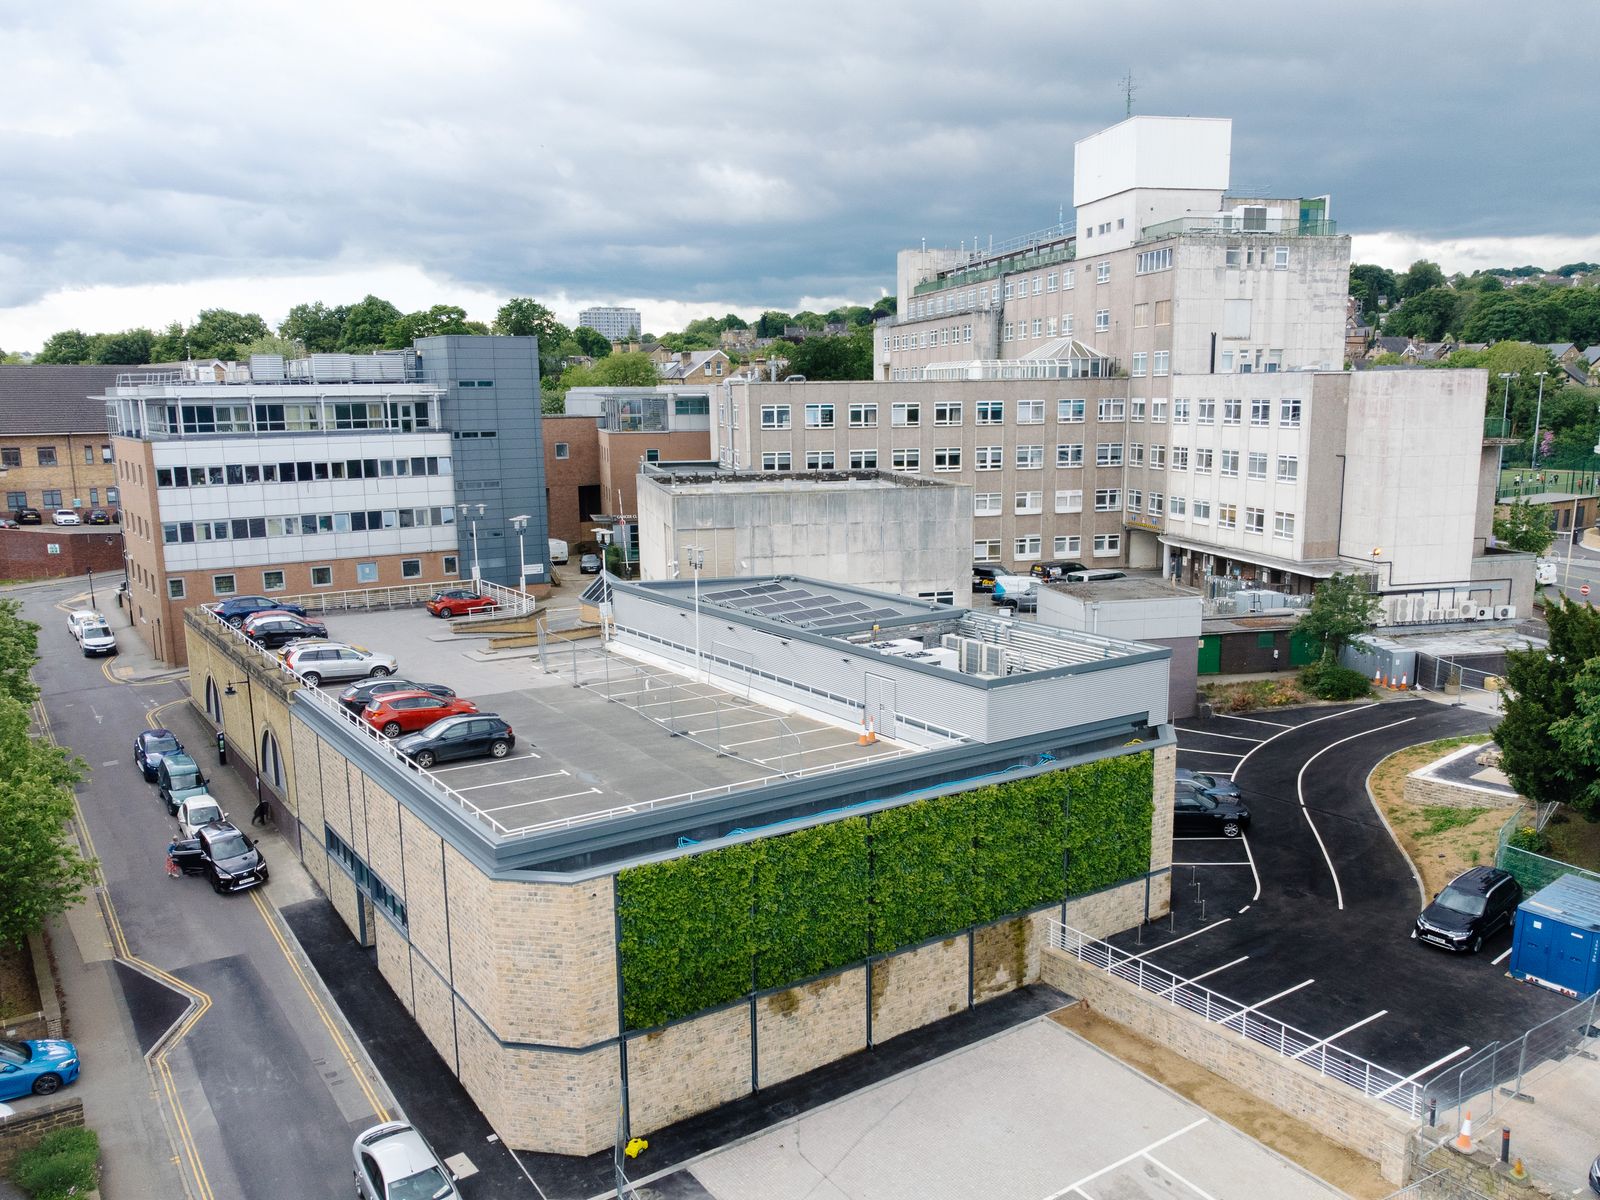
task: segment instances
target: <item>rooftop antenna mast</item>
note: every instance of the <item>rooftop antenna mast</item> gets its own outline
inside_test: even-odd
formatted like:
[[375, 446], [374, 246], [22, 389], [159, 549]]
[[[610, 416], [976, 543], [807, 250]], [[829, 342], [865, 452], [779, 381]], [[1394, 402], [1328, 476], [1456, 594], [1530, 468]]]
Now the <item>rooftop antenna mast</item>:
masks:
[[1125, 116], [1131, 117], [1133, 108], [1133, 99], [1138, 89], [1135, 84], [1131, 68], [1129, 72], [1120, 82], [1121, 90], [1123, 91], [1125, 100]]

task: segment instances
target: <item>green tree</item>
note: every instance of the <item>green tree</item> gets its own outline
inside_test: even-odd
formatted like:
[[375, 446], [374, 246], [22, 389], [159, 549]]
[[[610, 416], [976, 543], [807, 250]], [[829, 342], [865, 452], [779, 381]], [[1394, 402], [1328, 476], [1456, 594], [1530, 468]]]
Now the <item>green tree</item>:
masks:
[[1547, 551], [1555, 536], [1551, 511], [1547, 505], [1533, 505], [1519, 499], [1503, 507], [1503, 515], [1498, 512], [1493, 521], [1493, 530], [1496, 541], [1512, 550], [1540, 555]]
[[385, 329], [386, 346], [392, 349], [408, 348], [416, 338], [456, 334], [488, 334], [489, 328], [482, 323], [468, 320], [464, 309], [451, 305], [435, 305], [427, 310], [406, 314], [389, 323]]
[[279, 355], [286, 359], [305, 357], [307, 349], [301, 341], [270, 334], [254, 340], [242, 349], [242, 356], [246, 358], [252, 355]]
[[155, 336], [152, 344], [149, 361], [153, 363], [174, 363], [186, 360], [189, 356], [187, 331], [181, 323], [173, 321]]
[[1405, 299], [1416, 297], [1430, 290], [1444, 287], [1446, 282], [1442, 269], [1437, 264], [1427, 260], [1416, 260], [1398, 281], [1400, 296]]
[[659, 381], [659, 374], [656, 365], [649, 355], [642, 352], [634, 352], [611, 355], [596, 363], [592, 369], [596, 385], [618, 387], [633, 386], [655, 386]]
[[1414, 337], [1423, 341], [1438, 342], [1459, 325], [1466, 308], [1465, 298], [1452, 289], [1440, 286], [1412, 296], [1386, 318], [1383, 324], [1384, 332], [1392, 336]]
[[810, 381], [837, 380], [867, 380], [872, 377], [873, 357], [873, 341], [871, 328], [859, 327], [849, 335], [841, 336], [809, 338], [793, 346], [788, 353], [788, 373], [804, 375]]
[[123, 364], [145, 364], [150, 362], [155, 336], [150, 329], [136, 328], [117, 333], [98, 334], [91, 339], [88, 361], [98, 364], [112, 365]]
[[1586, 718], [1577, 701], [1577, 677], [1592, 660], [1600, 657], [1600, 610], [1562, 598], [1546, 606], [1548, 645], [1506, 653], [1506, 688], [1502, 694], [1502, 719], [1494, 733], [1503, 754], [1503, 766], [1515, 789], [1537, 802], [1560, 801], [1582, 808], [1588, 803], [1594, 774], [1565, 750], [1557, 726], [1569, 742], [1576, 738], [1583, 723], [1559, 724], [1574, 715]]
[[42, 348], [35, 358], [35, 362], [42, 364], [81, 364], [88, 361], [91, 347], [90, 338], [79, 329], [69, 329], [52, 334], [45, 342]]
[[403, 316], [392, 303], [368, 293], [360, 302], [350, 306], [346, 314], [337, 349], [347, 352], [369, 351], [385, 346], [385, 331], [389, 324]]
[[0, 599], [0, 695], [28, 705], [38, 698], [39, 693], [30, 676], [31, 669], [38, 657], [38, 625], [21, 617], [21, 603], [17, 599]]
[[1326, 665], [1334, 664], [1345, 645], [1359, 644], [1359, 639], [1374, 627], [1379, 608], [1379, 598], [1369, 591], [1364, 576], [1337, 573], [1317, 586], [1311, 605], [1298, 622], [1297, 629], [1306, 636], [1320, 643], [1322, 647], [1321, 662]]
[[1566, 801], [1586, 815], [1600, 811], [1600, 660], [1592, 659], [1582, 666], [1572, 680], [1571, 689], [1572, 712], [1551, 722], [1550, 733], [1562, 756], [1563, 778], [1570, 788]]
[[94, 865], [81, 858], [65, 827], [73, 815], [72, 785], [81, 778], [80, 764], [64, 751], [28, 734], [29, 712], [27, 706], [8, 696], [0, 698], [0, 945], [14, 946], [42, 928], [46, 920], [81, 901], [84, 888], [94, 881]]
[[492, 328], [494, 333], [509, 336], [532, 336], [538, 338], [541, 376], [560, 374], [562, 369], [561, 345], [571, 337], [571, 332], [557, 320], [552, 311], [531, 298], [514, 297], [498, 308]]
[[781, 336], [786, 325], [793, 321], [789, 314], [775, 310], [769, 310], [762, 313], [756, 324], [756, 333], [758, 338], [773, 338]]
[[577, 345], [580, 353], [596, 358], [602, 358], [611, 354], [611, 343], [602, 333], [585, 326], [578, 326], [572, 332], [572, 341]]
[[258, 338], [267, 336], [271, 333], [263, 319], [256, 313], [241, 313], [224, 309], [207, 309], [201, 311], [196, 321], [188, 330], [188, 342], [191, 353], [196, 357], [235, 360], [241, 356], [243, 347]]
[[344, 305], [329, 307], [320, 301], [293, 305], [278, 331], [281, 337], [302, 343], [308, 352], [317, 353], [331, 352], [338, 349], [350, 308]]
[[1394, 272], [1375, 264], [1353, 264], [1350, 269], [1349, 294], [1363, 301], [1363, 312], [1374, 317], [1383, 309], [1396, 304], [1399, 299], [1399, 288]]

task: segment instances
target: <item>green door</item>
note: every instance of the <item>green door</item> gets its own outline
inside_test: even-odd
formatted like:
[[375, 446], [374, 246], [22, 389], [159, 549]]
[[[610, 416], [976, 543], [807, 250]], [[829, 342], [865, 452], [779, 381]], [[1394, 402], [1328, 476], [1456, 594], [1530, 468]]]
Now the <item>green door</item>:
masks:
[[1221, 636], [1201, 637], [1198, 643], [1198, 657], [1197, 674], [1202, 675], [1212, 675], [1219, 674], [1221, 669]]
[[1317, 660], [1321, 651], [1320, 644], [1297, 629], [1290, 632], [1290, 667], [1305, 666]]

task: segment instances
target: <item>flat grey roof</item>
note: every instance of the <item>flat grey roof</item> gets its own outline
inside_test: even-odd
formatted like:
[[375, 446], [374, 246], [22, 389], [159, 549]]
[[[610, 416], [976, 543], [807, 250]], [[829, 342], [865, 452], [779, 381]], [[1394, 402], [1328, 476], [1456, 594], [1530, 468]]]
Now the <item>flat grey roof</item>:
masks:
[[1124, 578], [1097, 582], [1053, 582], [1047, 585], [1050, 590], [1063, 592], [1084, 600], [1113, 601], [1122, 600], [1171, 599], [1199, 600], [1200, 594], [1196, 589], [1153, 575], [1140, 576], [1129, 575]]
[[[779, 576], [762, 579], [743, 578], [700, 580], [699, 603], [718, 609], [737, 612], [824, 634], [845, 634], [871, 629], [874, 625], [911, 620], [955, 620], [960, 614], [948, 605], [796, 576]], [[695, 581], [680, 579], [627, 585], [648, 593], [674, 596], [694, 602]]]

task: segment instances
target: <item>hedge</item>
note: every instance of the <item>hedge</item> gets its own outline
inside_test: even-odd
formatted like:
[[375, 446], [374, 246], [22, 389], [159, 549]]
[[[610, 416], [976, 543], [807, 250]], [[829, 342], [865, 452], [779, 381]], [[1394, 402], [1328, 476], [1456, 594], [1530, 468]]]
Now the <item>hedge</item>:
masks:
[[1149, 870], [1153, 758], [1145, 752], [917, 801], [877, 813], [621, 871], [617, 878], [624, 1021], [628, 1029], [647, 1028], [742, 998], [753, 990], [776, 989], [865, 959], [1139, 877]]

